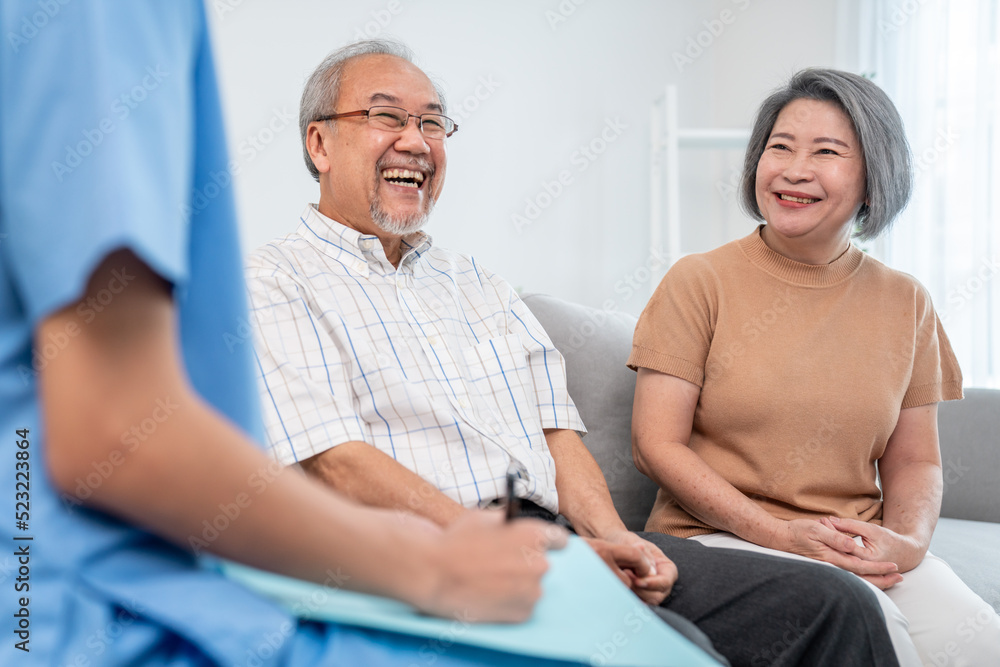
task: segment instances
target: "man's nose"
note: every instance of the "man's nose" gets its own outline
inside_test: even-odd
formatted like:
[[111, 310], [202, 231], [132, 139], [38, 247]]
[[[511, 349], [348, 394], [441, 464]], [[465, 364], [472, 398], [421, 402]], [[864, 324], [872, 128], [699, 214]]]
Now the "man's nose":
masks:
[[406, 125], [402, 128], [395, 144], [396, 149], [402, 152], [417, 153], [430, 153], [430, 148], [419, 126], [420, 121], [417, 117], [411, 115], [407, 120]]

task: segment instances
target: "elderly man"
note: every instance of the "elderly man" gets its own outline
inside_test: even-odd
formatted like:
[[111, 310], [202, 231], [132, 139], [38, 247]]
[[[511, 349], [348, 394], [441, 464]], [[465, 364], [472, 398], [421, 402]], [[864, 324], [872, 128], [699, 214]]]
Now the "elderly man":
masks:
[[629, 533], [616, 513], [600, 470], [576, 433], [585, 429], [566, 390], [563, 362], [539, 324], [507, 283], [469, 257], [432, 246], [431, 238], [421, 231], [444, 185], [448, 138], [458, 127], [445, 115], [444, 98], [400, 44], [369, 40], [335, 51], [314, 72], [303, 91], [300, 124], [306, 165], [320, 186], [319, 203], [305, 208], [296, 231], [257, 250], [247, 263], [265, 417], [272, 454], [284, 464], [296, 463], [341, 492], [365, 504], [418, 514], [446, 527], [473, 510], [497, 505], [505, 493], [505, 475], [511, 463], [523, 470], [516, 489], [527, 514], [554, 520], [564, 517], [641, 599], [694, 621], [733, 664], [896, 664], [883, 621], [872, 594], [833, 568], [714, 549], [661, 535]]

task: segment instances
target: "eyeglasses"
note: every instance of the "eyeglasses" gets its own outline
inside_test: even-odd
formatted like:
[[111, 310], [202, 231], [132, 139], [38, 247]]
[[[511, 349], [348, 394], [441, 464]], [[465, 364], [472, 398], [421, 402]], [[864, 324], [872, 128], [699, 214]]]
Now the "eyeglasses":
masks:
[[458, 130], [458, 125], [450, 118], [441, 114], [429, 113], [414, 115], [401, 108], [390, 106], [374, 106], [366, 110], [362, 110], [322, 116], [314, 120], [318, 122], [351, 117], [366, 117], [370, 125], [379, 129], [394, 132], [401, 132], [406, 126], [411, 117], [416, 119], [418, 128], [427, 139], [441, 139], [449, 137]]

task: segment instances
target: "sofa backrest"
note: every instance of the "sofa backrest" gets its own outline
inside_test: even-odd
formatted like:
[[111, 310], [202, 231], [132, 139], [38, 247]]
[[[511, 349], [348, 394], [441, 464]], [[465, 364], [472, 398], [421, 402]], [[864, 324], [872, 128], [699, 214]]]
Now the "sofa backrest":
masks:
[[944, 402], [938, 405], [939, 431], [942, 455], [944, 490], [941, 517], [1000, 522], [1000, 390], [977, 388], [964, 388], [964, 400]]
[[583, 440], [604, 473], [617, 511], [630, 530], [642, 530], [653, 506], [657, 489], [656, 485], [635, 468], [631, 455], [631, 417], [636, 374], [625, 366], [630, 351], [636, 318], [620, 312], [609, 312], [586, 307], [546, 295], [531, 294], [522, 297], [566, 359], [568, 389], [588, 430]]

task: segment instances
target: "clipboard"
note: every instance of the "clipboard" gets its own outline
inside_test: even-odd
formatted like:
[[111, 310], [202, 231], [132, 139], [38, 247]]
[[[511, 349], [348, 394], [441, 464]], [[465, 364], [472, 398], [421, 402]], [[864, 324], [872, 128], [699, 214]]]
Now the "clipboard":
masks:
[[482, 647], [518, 654], [612, 667], [683, 667], [718, 666], [717, 662], [657, 617], [640, 599], [624, 586], [580, 537], [571, 536], [565, 549], [548, 552], [550, 568], [542, 580], [543, 594], [530, 620], [520, 624], [484, 624], [428, 616], [400, 601], [302, 581], [228, 562], [222, 563], [222, 571], [229, 577], [303, 618], [392, 631], [436, 640]]

